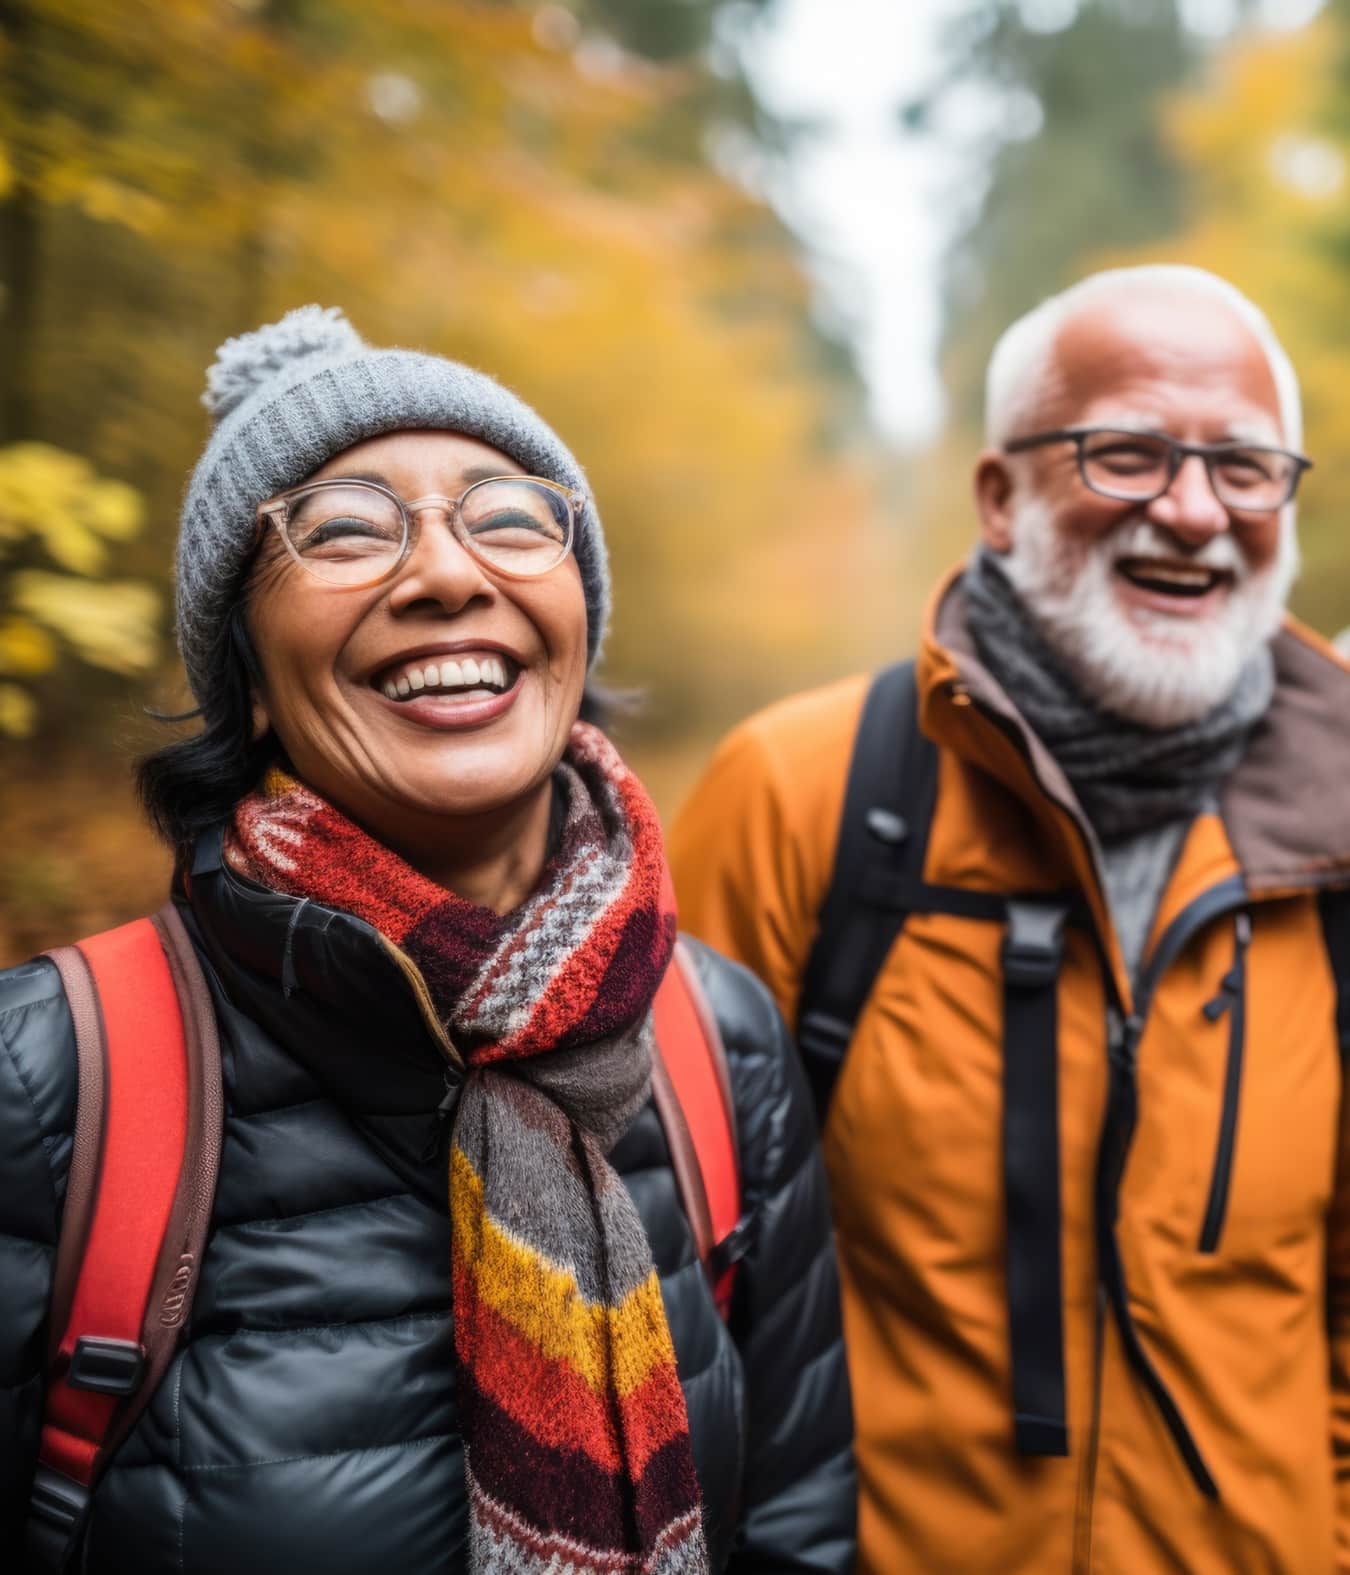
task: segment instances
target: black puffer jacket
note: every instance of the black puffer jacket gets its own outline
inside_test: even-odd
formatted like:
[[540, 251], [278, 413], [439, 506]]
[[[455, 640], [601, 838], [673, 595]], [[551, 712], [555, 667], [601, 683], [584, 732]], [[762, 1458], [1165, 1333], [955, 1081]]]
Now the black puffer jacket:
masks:
[[[226, 1129], [212, 1226], [188, 1333], [165, 1378], [96, 1492], [84, 1566], [95, 1575], [267, 1575], [427, 1575], [464, 1568], [467, 1508], [454, 1388], [446, 1160], [423, 1161], [444, 1089], [443, 1064], [405, 980], [361, 920], [246, 886], [205, 858], [184, 912], [215, 993], [224, 1061]], [[684, 1387], [714, 1569], [742, 1572], [843, 1571], [852, 1568], [855, 1478], [829, 1213], [807, 1098], [784, 1029], [766, 992], [742, 969], [699, 947], [696, 961], [729, 1050], [751, 1241], [729, 1327], [717, 1315], [678, 1199], [661, 1124], [648, 1104], [611, 1155], [638, 1205], [652, 1245]], [[0, 1550], [18, 1551], [42, 1414], [46, 1307], [73, 1130], [76, 1076], [72, 1023], [54, 967], [42, 961], [0, 973]], [[296, 989], [284, 995], [280, 978], [288, 946]]]

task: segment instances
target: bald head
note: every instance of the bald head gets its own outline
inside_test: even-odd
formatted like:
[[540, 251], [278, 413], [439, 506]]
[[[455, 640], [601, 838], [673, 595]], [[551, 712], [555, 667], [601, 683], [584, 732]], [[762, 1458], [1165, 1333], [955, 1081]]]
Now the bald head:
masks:
[[[1297, 449], [1302, 439], [1299, 388], [1294, 368], [1262, 312], [1228, 282], [1204, 270], [1176, 265], [1156, 265], [1099, 272], [1052, 297], [1011, 325], [998, 342], [989, 363], [986, 391], [986, 441], [995, 448], [1018, 434], [1051, 424], [1048, 411], [1072, 404], [1065, 383], [1084, 359], [1132, 339], [1165, 353], [1179, 326], [1200, 318], [1217, 334], [1240, 334], [1262, 363], [1280, 429], [1270, 437]], [[1178, 373], [1193, 374], [1193, 363], [1182, 364], [1182, 349], [1177, 345]], [[1072, 413], [1065, 420], [1085, 419]]]

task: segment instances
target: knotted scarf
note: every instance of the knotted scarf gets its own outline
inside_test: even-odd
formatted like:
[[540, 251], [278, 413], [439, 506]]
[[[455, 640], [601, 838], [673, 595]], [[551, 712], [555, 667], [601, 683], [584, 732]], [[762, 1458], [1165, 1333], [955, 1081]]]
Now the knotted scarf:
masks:
[[963, 580], [970, 630], [981, 658], [1062, 768], [1099, 836], [1108, 843], [1193, 814], [1216, 798], [1220, 786], [1241, 760], [1253, 729], [1269, 705], [1274, 686], [1273, 657], [1263, 644], [1242, 667], [1232, 693], [1203, 717], [1175, 728], [1152, 729], [1104, 710], [1078, 688], [1066, 674], [994, 555], [982, 547], [973, 556]]
[[605, 1154], [649, 1096], [652, 999], [674, 947], [675, 921], [657, 817], [644, 790], [599, 730], [578, 723], [553, 781], [565, 807], [557, 843], [531, 896], [505, 917], [466, 901], [424, 877], [298, 781], [276, 770], [238, 806], [225, 845], [232, 868], [271, 888], [346, 911], [366, 920], [421, 979], [440, 1023], [468, 1065], [450, 1141], [450, 1192], [456, 1361], [471, 1518], [470, 1568], [514, 1575], [706, 1575], [707, 1561], [685, 1404], [648, 1241], [633, 1202]]

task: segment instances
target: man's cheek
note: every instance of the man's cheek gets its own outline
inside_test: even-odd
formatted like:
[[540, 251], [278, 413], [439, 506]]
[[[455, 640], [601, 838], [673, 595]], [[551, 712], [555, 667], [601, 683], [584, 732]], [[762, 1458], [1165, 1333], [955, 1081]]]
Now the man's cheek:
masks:
[[1277, 528], [1249, 534], [1240, 544], [1244, 561], [1250, 574], [1259, 575], [1271, 572], [1278, 560], [1281, 542], [1281, 530]]
[[1054, 539], [1045, 567], [1047, 582], [1056, 594], [1065, 595], [1070, 592], [1094, 556], [1107, 553], [1108, 543], [1095, 538], [1083, 539], [1067, 533], [1059, 533]]

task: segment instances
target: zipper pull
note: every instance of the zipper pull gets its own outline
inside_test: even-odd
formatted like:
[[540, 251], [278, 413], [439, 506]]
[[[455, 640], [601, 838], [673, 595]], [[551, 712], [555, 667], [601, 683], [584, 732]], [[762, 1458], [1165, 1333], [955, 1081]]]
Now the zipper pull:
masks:
[[428, 1139], [419, 1157], [421, 1163], [428, 1164], [438, 1158], [443, 1147], [450, 1120], [458, 1100], [460, 1089], [460, 1078], [448, 1065], [443, 1073], [444, 1089], [442, 1097], [431, 1117], [432, 1126]]
[[1109, 1059], [1124, 1071], [1133, 1072], [1137, 1048], [1144, 1026], [1143, 1018], [1133, 1012], [1122, 1018], [1113, 1008], [1111, 1015], [1115, 1026], [1108, 1040]]
[[1252, 929], [1250, 914], [1243, 909], [1234, 918], [1234, 957], [1232, 966], [1220, 982], [1218, 993], [1202, 1009], [1207, 1022], [1216, 1022], [1238, 998], [1242, 989], [1245, 953], [1251, 941]]

